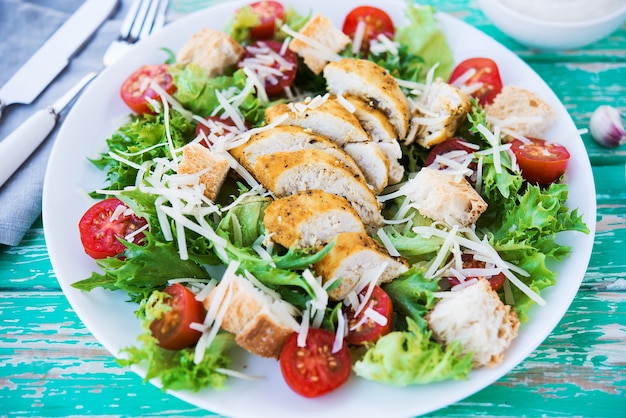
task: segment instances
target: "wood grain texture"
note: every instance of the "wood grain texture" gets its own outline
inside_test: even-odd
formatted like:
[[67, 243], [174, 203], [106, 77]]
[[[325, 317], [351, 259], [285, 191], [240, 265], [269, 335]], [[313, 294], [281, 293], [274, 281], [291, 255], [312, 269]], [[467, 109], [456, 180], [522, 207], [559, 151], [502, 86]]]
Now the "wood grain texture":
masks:
[[[626, 416], [626, 195], [626, 147], [615, 149], [602, 148], [586, 133], [583, 138], [592, 163], [597, 195], [588, 197], [597, 201], [597, 229], [592, 257], [581, 287], [571, 306], [554, 331], [526, 360], [497, 382], [472, 396], [430, 415], [454, 417], [481, 416], [505, 417], [534, 416], [567, 417], [573, 416], [596, 417]], [[61, 292], [48, 258], [41, 222], [38, 220], [18, 247], [0, 247], [0, 417], [47, 416], [204, 416], [212, 414], [194, 407], [142, 381], [136, 374], [119, 366], [82, 324]], [[490, 24], [478, 9], [474, 0], [432, 0], [426, 2], [445, 12], [449, 12], [484, 31], [520, 55], [552, 88], [565, 105], [579, 128], [586, 128], [592, 112], [599, 104], [608, 104], [626, 110], [626, 24], [606, 39], [584, 49], [560, 53], [543, 53], [527, 50], [508, 38]]]

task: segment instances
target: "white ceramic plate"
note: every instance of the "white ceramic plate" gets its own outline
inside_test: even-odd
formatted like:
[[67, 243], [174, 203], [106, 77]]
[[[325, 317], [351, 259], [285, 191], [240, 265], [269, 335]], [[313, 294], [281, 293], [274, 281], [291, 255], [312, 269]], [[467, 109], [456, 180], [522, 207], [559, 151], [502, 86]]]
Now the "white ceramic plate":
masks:
[[[558, 266], [558, 284], [544, 293], [548, 306], [534, 308], [529, 322], [525, 323], [502, 364], [495, 368], [475, 371], [465, 380], [402, 388], [389, 387], [352, 377], [348, 384], [327, 396], [312, 400], [300, 397], [288, 389], [281, 376], [277, 362], [242, 354], [234, 361], [249, 374], [266, 376], [264, 381], [229, 380], [229, 390], [216, 392], [207, 390], [199, 393], [175, 392], [175, 396], [199, 407], [228, 416], [282, 417], [375, 416], [410, 416], [428, 413], [456, 402], [488, 386], [521, 362], [550, 334], [573, 300], [587, 267], [592, 248], [595, 223], [595, 193], [591, 168], [584, 146], [568, 113], [548, 86], [518, 57], [478, 30], [448, 15], [439, 15], [441, 23], [453, 49], [456, 61], [473, 56], [489, 56], [499, 64], [504, 84], [513, 84], [532, 89], [556, 108], [560, 120], [547, 137], [567, 146], [572, 156], [566, 176], [571, 186], [569, 206], [579, 209], [591, 231], [590, 235], [568, 234], [562, 236], [562, 241], [573, 246], [573, 254]], [[134, 306], [127, 303], [125, 294], [97, 289], [89, 293], [80, 292], [69, 285], [89, 276], [98, 267], [84, 254], [79, 238], [77, 224], [84, 211], [94, 203], [86, 193], [103, 186], [105, 176], [86, 160], [104, 150], [105, 140], [129, 111], [118, 96], [118, 87], [127, 76], [142, 64], [163, 62], [166, 58], [162, 46], [175, 50], [195, 32], [204, 27], [221, 28], [243, 2], [223, 3], [176, 21], [154, 36], [139, 45], [122, 61], [103, 72], [82, 95], [63, 124], [51, 157], [44, 187], [43, 210], [44, 228], [52, 265], [65, 295], [80, 318], [101, 344], [115, 356], [121, 348], [135, 344], [140, 327], [133, 314]], [[314, 10], [332, 18], [340, 28], [347, 11], [361, 4], [361, 0], [316, 0]], [[396, 25], [404, 24], [403, 3], [398, 1], [370, 1], [389, 12]], [[302, 13], [308, 12], [307, 7], [293, 0], [283, 2], [292, 4]]]

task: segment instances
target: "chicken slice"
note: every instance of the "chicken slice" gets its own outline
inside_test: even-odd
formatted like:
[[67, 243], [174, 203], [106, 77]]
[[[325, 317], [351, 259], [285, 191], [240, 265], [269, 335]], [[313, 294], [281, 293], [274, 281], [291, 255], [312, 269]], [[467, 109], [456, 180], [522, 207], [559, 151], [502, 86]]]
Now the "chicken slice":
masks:
[[360, 98], [373, 107], [381, 110], [394, 128], [397, 138], [404, 139], [408, 130], [410, 111], [408, 102], [395, 79], [383, 68], [368, 60], [348, 58], [327, 64], [324, 70], [324, 76], [327, 80], [328, 90], [334, 95], [352, 95]]
[[275, 200], [266, 209], [263, 221], [265, 228], [272, 240], [288, 248], [294, 246], [300, 248], [317, 248], [329, 242], [338, 234], [342, 232], [365, 232], [365, 228], [359, 216], [345, 198], [319, 190], [308, 190]]
[[300, 151], [280, 152], [258, 157], [253, 172], [258, 181], [267, 189], [272, 191], [277, 197], [285, 197], [301, 191], [310, 190], [321, 190], [344, 197], [348, 200], [366, 226], [372, 229], [380, 227], [383, 222], [379, 204], [374, 194], [361, 175], [354, 175], [343, 163], [320, 150], [309, 149]]
[[248, 170], [251, 171], [256, 163], [257, 158], [261, 155], [265, 155], [283, 151], [291, 151], [307, 149], [318, 149], [323, 151], [342, 162], [355, 174], [362, 174], [360, 168], [353, 159], [335, 143], [327, 138], [314, 133], [298, 126], [280, 126], [254, 134], [246, 143], [230, 150], [231, 154]]
[[358, 232], [345, 232], [337, 235], [334, 245], [327, 255], [314, 265], [315, 272], [322, 277], [323, 283], [332, 282], [341, 278], [341, 283], [328, 294], [332, 300], [342, 300], [357, 286], [362, 279], [366, 279], [386, 262], [386, 266], [377, 280], [378, 284], [390, 282], [408, 269], [406, 262], [402, 259], [390, 256], [383, 247], [366, 233]]

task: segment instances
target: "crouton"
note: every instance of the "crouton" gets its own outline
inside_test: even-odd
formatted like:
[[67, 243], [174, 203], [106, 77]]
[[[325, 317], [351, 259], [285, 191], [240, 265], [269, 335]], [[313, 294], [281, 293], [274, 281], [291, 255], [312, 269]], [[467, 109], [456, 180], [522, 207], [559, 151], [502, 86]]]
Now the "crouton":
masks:
[[365, 232], [364, 226], [359, 216], [345, 198], [319, 190], [307, 190], [273, 201], [266, 209], [263, 221], [266, 230], [272, 240], [288, 248], [293, 246], [299, 248], [317, 248], [328, 243], [338, 234], [342, 232]]
[[176, 62], [183, 64], [187, 64], [192, 62], [206, 70], [209, 77], [213, 77], [224, 74], [225, 70], [239, 62], [245, 52], [243, 47], [239, 44], [227, 34], [218, 30], [206, 29], [202, 29], [201, 31], [194, 34], [182, 47], [176, 55]]
[[279, 358], [283, 346], [289, 336], [300, 327], [294, 316], [295, 308], [281, 299], [277, 298], [254, 286], [250, 281], [243, 277], [235, 274], [231, 281], [222, 279], [222, 283], [212, 290], [203, 303], [208, 312], [213, 303], [224, 303], [225, 298], [217, 300], [218, 295], [227, 293], [219, 286], [229, 286], [230, 296], [221, 325], [222, 329], [235, 334], [235, 342], [241, 347], [254, 354], [268, 358]]
[[215, 200], [227, 176], [229, 169], [229, 163], [226, 159], [215, 154], [200, 144], [195, 143], [186, 145], [183, 149], [183, 156], [181, 161], [178, 166], [177, 174], [195, 174], [200, 173], [199, 179], [199, 183], [205, 186], [204, 195], [213, 202]]
[[556, 122], [557, 115], [554, 109], [540, 98], [534, 93], [526, 89], [520, 87], [508, 85], [504, 87], [500, 93], [496, 96], [493, 102], [485, 107], [487, 120], [490, 124], [499, 126], [504, 134], [502, 139], [509, 140], [516, 136], [529, 137], [542, 137], [545, 132]]
[[327, 63], [335, 57], [331, 56], [341, 51], [351, 42], [350, 38], [337, 28], [334, 25], [331, 20], [319, 14], [317, 14], [306, 23], [301, 29], [299, 33], [304, 37], [301, 38], [297, 37], [290, 42], [289, 49], [301, 56], [305, 64], [316, 74], [320, 74]]
[[450, 344], [455, 341], [459, 341], [465, 354], [473, 352], [473, 367], [478, 368], [484, 366], [493, 367], [501, 363], [504, 359], [504, 353], [516, 336], [519, 328], [519, 321], [515, 311], [511, 310], [511, 306], [504, 304], [486, 279], [482, 278], [474, 284], [469, 285], [458, 291], [450, 292], [437, 302], [433, 310], [425, 316], [434, 339], [444, 345]]
[[411, 123], [415, 125], [416, 133], [414, 138], [407, 138], [407, 144], [416, 140], [422, 147], [429, 148], [454, 136], [455, 132], [462, 123], [466, 121], [466, 117], [472, 106], [469, 96], [456, 87], [437, 79], [428, 88], [417, 101]]
[[406, 194], [411, 200], [413, 205], [422, 215], [437, 221], [442, 221], [451, 224], [458, 224], [462, 226], [471, 226], [487, 208], [487, 204], [466, 179], [453, 173], [425, 167], [421, 169], [413, 179], [404, 186]]

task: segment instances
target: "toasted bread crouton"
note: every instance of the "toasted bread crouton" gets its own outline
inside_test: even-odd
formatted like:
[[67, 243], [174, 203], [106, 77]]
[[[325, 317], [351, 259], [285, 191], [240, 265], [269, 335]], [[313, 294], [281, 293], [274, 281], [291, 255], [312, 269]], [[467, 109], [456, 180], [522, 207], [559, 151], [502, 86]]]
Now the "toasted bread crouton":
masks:
[[383, 68], [370, 60], [346, 58], [336, 62], [329, 63], [324, 69], [324, 76], [327, 82], [328, 89], [332, 94], [345, 96], [352, 95], [360, 98], [373, 107], [382, 111], [394, 128], [397, 139], [404, 139], [408, 130], [410, 112], [408, 102], [395, 79]]
[[556, 121], [557, 115], [553, 108], [545, 102], [534, 93], [524, 88], [509, 85], [504, 87], [491, 104], [487, 105], [485, 109], [487, 120], [490, 124], [499, 126], [504, 134], [502, 138], [511, 139], [516, 136], [529, 137], [542, 137], [545, 131], [551, 127]]
[[331, 20], [319, 14], [317, 14], [304, 25], [299, 32], [304, 37], [293, 39], [289, 45], [289, 49], [301, 56], [308, 67], [316, 74], [320, 74], [327, 63], [334, 57], [330, 56], [341, 51], [350, 43], [350, 38], [337, 28], [334, 25]]
[[206, 70], [209, 77], [214, 77], [223, 74], [226, 69], [240, 61], [244, 53], [244, 48], [227, 34], [219, 30], [203, 29], [201, 31], [194, 34], [182, 47], [175, 56], [178, 63], [185, 64], [192, 62]]
[[456, 87], [437, 79], [429, 87], [422, 95], [416, 104], [411, 123], [416, 125], [416, 138], [407, 138], [407, 144], [416, 140], [422, 147], [429, 148], [454, 136], [457, 129], [466, 119], [467, 113], [472, 109], [471, 101], [469, 96]]
[[229, 170], [229, 162], [225, 159], [215, 154], [200, 144], [195, 143], [186, 145], [183, 149], [183, 154], [182, 159], [178, 166], [177, 174], [194, 174], [201, 173], [199, 179], [199, 183], [205, 185], [204, 195], [213, 202], [215, 200], [225, 180]]
[[272, 240], [288, 248], [294, 246], [298, 248], [317, 248], [329, 242], [338, 234], [342, 232], [366, 232], [363, 223], [356, 212], [345, 198], [319, 190], [307, 190], [273, 201], [266, 209], [263, 221], [266, 230]]
[[406, 194], [411, 200], [413, 205], [422, 215], [437, 221], [442, 221], [451, 224], [458, 224], [462, 226], [471, 226], [487, 208], [487, 204], [466, 179], [453, 173], [425, 167], [421, 169], [413, 179], [404, 186]]
[[309, 102], [288, 104], [281, 103], [268, 107], [265, 112], [266, 120], [269, 125], [285, 115], [288, 117], [281, 123], [284, 125], [299, 126], [319, 135], [329, 138], [340, 146], [353, 142], [366, 142], [372, 140], [364, 130], [356, 117], [351, 113], [334, 98], [330, 97], [324, 99], [319, 97]]
[[455, 341], [459, 341], [465, 354], [473, 352], [473, 367], [478, 368], [484, 366], [493, 367], [502, 362], [504, 358], [504, 353], [516, 336], [519, 328], [519, 321], [515, 311], [511, 310], [511, 306], [504, 304], [486, 279], [482, 278], [474, 284], [469, 285], [461, 290], [447, 293], [445, 297], [438, 301], [432, 311], [427, 314], [426, 318], [434, 339], [444, 345], [450, 344]]
[[331, 251], [313, 266], [317, 275], [321, 276], [324, 283], [331, 282], [341, 279], [340, 284], [328, 293], [331, 300], [342, 300], [357, 286], [362, 279], [376, 271], [386, 262], [386, 266], [377, 280], [378, 284], [390, 282], [408, 269], [406, 262], [402, 259], [390, 256], [385, 249], [366, 233], [360, 232], [347, 232], [338, 234]]
[[354, 174], [362, 174], [360, 169], [352, 157], [351, 157], [334, 142], [327, 138], [314, 133], [311, 131], [298, 126], [278, 125], [280, 126], [253, 134], [247, 142], [237, 147], [230, 150], [230, 152], [248, 171], [252, 171], [258, 156], [270, 154], [283, 151], [291, 151], [316, 148], [323, 151], [343, 162]]
[[364, 180], [362, 176], [354, 175], [343, 163], [320, 150], [312, 149], [298, 151], [280, 152], [267, 155], [259, 156], [252, 173], [266, 189], [270, 190], [278, 197], [285, 197], [301, 191], [310, 190], [321, 190], [341, 196], [347, 199], [358, 214], [366, 227], [374, 230], [381, 226], [383, 222], [380, 205], [375, 195]]
[[[278, 358], [284, 344], [289, 336], [300, 327], [293, 315], [296, 310], [286, 302], [269, 294], [253, 285], [250, 281], [243, 277], [235, 274], [232, 280], [224, 280], [213, 290], [203, 302], [207, 312], [215, 302], [222, 304], [225, 300], [229, 300], [221, 326], [224, 330], [235, 334], [235, 341], [239, 346], [256, 355], [269, 358]], [[219, 294], [224, 295], [231, 291], [230, 297], [217, 300]], [[220, 286], [230, 286], [228, 290], [220, 289]]]

